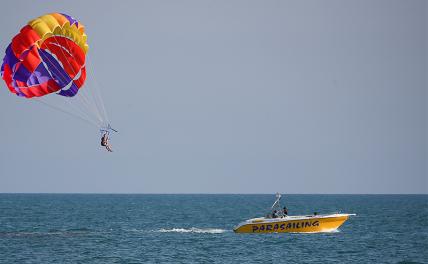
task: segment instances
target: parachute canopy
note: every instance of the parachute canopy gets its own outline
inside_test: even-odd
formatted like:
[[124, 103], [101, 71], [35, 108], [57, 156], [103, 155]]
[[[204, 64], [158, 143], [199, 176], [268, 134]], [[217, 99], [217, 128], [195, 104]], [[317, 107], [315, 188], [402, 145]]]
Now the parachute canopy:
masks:
[[85, 58], [88, 50], [87, 40], [87, 36], [84, 31], [84, 26], [74, 18], [65, 14], [59, 13], [51, 13], [39, 17], [28, 22], [12, 40], [6, 50], [1, 69], [1, 74], [3, 79], [11, 92], [23, 97], [30, 98], [43, 96], [52, 93], [56, 93], [62, 96], [71, 97], [75, 96], [85, 82], [86, 78]]

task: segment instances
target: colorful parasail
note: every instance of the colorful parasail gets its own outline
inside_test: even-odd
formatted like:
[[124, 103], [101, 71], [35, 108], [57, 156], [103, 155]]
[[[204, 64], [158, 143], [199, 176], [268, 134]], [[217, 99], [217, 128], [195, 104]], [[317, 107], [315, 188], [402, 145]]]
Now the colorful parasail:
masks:
[[19, 96], [28, 98], [39, 97], [52, 93], [67, 97], [72, 97], [76, 95], [85, 82], [86, 78], [85, 58], [88, 50], [87, 39], [83, 25], [79, 21], [68, 15], [60, 13], [51, 13], [39, 17], [28, 22], [12, 40], [6, 49], [5, 56], [1, 68], [1, 73], [2, 77], [10, 91]]

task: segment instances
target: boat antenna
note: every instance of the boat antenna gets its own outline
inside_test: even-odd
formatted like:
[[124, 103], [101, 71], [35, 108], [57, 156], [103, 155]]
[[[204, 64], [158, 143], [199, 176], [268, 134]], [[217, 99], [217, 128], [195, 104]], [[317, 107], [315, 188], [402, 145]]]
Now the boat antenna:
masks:
[[280, 207], [279, 204], [281, 198], [281, 194], [280, 193], [276, 193], [276, 199], [271, 208], [272, 209], [273, 209], [277, 206]]

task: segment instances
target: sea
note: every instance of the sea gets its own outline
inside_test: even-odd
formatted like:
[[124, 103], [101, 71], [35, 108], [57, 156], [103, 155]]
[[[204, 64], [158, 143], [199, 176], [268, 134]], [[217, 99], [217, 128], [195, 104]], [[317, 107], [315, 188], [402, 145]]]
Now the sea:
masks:
[[289, 215], [342, 212], [355, 214], [336, 231], [327, 233], [311, 233], [235, 234], [232, 227], [246, 219], [266, 215], [275, 199], [273, 194], [244, 195], [240, 194], [0, 194], [0, 263], [204, 263], [428, 263], [428, 195], [283, 195], [282, 204], [288, 207]]

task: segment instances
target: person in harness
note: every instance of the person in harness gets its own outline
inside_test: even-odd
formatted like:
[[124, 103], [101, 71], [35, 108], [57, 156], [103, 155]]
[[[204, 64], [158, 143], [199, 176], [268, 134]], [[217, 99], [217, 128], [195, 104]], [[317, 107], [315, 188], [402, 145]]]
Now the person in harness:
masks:
[[109, 152], [113, 152], [110, 145], [108, 141], [109, 140], [108, 135], [109, 134], [107, 130], [106, 133], [105, 131], [101, 138], [101, 146], [105, 147]]

